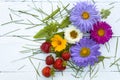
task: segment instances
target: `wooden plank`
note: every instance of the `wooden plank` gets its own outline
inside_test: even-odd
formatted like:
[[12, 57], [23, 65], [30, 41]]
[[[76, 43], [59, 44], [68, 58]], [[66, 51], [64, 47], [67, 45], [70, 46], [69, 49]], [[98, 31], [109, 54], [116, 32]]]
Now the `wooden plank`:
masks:
[[[3, 12], [1, 13], [0, 14], [1, 15], [3, 16], [0, 16], [0, 22], [1, 24], [11, 21], [10, 19], [10, 15], [9, 17], [10, 13], [12, 15], [14, 20], [25, 20], [28, 19], [35, 23], [40, 24], [40, 21], [35, 19], [36, 18], [31, 17], [27, 15], [21, 15], [20, 17], [12, 14], [8, 8], [9, 8], [17, 10], [31, 10], [31, 9], [28, 5], [34, 6], [33, 5], [33, 3], [29, 2], [24, 3], [18, 2], [15, 3], [14, 1], [14, 4], [12, 2], [8, 2], [6, 3], [1, 3], [0, 6], [0, 10]], [[35, 25], [28, 25], [12, 24], [8, 24], [10, 25], [1, 26], [0, 31], [0, 36], [5, 36], [7, 32], [8, 33], [9, 33], [13, 31], [14, 33], [9, 34], [12, 35], [23, 35], [23, 34], [28, 36], [32, 36], [44, 26], [41, 26], [41, 25], [33, 29], [28, 29], [28, 27], [31, 27]], [[98, 3], [96, 4], [99, 10], [101, 10], [103, 8], [107, 9], [113, 7], [115, 7], [111, 9], [111, 14], [106, 20], [112, 27], [114, 34], [114, 35], [118, 35], [118, 36], [120, 35], [119, 30], [120, 30], [119, 26], [120, 22], [120, 15], [119, 17], [120, 8], [119, 10], [120, 6], [119, 3], [112, 4], [106, 3]], [[42, 8], [44, 10], [45, 10], [46, 13], [47, 11], [49, 15], [52, 9], [49, 8], [51, 8], [51, 4], [46, 2], [41, 3], [43, 2], [38, 3], [37, 1], [36, 5], [37, 7], [41, 7], [41, 6], [38, 6], [42, 4]], [[39, 13], [34, 11], [30, 11], [31, 13], [35, 13], [36, 14], [40, 17], [41, 17], [41, 14]], [[59, 3], [54, 2], [54, 10], [58, 4]], [[67, 2], [63, 3], [66, 4], [67, 4]], [[16, 4], [18, 6], [13, 5]], [[71, 6], [73, 6], [72, 3]], [[46, 5], [48, 6], [43, 6]], [[5, 4], [5, 8], [4, 6]], [[22, 21], [24, 22], [26, 21]], [[27, 27], [27, 31], [26, 29]]]
[[[34, 69], [28, 58], [24, 59], [22, 59], [29, 56], [33, 53], [23, 54], [18, 51], [24, 50], [23, 46], [30, 45], [37, 45], [33, 47], [35, 47], [39, 48], [40, 44], [41, 43], [36, 43], [32, 41], [29, 41], [34, 39], [32, 37], [40, 28], [41, 30], [41, 26], [30, 30], [25, 30], [26, 26], [21, 25], [9, 24], [11, 25], [0, 26], [0, 49], [1, 53], [0, 58], [0, 79], [3, 80], [29, 80], [36, 80], [36, 74]], [[107, 5], [113, 1], [114, 0], [109, 0], [108, 3], [101, 3], [103, 0], [101, 0], [102, 1], [97, 3], [97, 5], [98, 9], [107, 8], [114, 6], [114, 7], [111, 14], [106, 21], [111, 25], [115, 36], [120, 36], [120, 32], [119, 34], [120, 28], [119, 29], [120, 20], [119, 22], [120, 16], [119, 18], [120, 7], [119, 3], [111, 4], [113, 5]], [[0, 24], [10, 20], [9, 13], [12, 13], [10, 12], [9, 12], [8, 8], [17, 9], [27, 9], [25, 10], [31, 9], [27, 6], [33, 4], [30, 2], [24, 2], [26, 3], [20, 2], [14, 2], [14, 4], [11, 2], [3, 2], [1, 3], [0, 4], [0, 11], [2, 11], [0, 14]], [[104, 69], [102, 64], [100, 64], [100, 70], [97, 75], [98, 75], [94, 80], [101, 80], [99, 79], [108, 80], [118, 79], [120, 78], [118, 70], [116, 67], [116, 66], [109, 67], [110, 65], [114, 60], [115, 59], [106, 59], [105, 62], [105, 66], [106, 68]], [[117, 38], [113, 38], [109, 41], [110, 45], [110, 50], [109, 54], [106, 47], [102, 45], [101, 46], [102, 55], [108, 56], [110, 57], [115, 55], [116, 49]], [[66, 70], [63, 75], [63, 77], [61, 73], [56, 73], [56, 78], [55, 76], [54, 80], [65, 80], [63, 79], [70, 80], [78, 80], [78, 78], [74, 78], [74, 77], [70, 75], [74, 72], [71, 72], [71, 70]], [[32, 59], [33, 62], [36, 67], [38, 67], [39, 62], [41, 63], [39, 68], [40, 74], [41, 76], [41, 69], [45, 66], [45, 62], [40, 60]], [[52, 5], [46, 2], [42, 2], [43, 6], [47, 4], [48, 5], [42, 8], [47, 11], [47, 10]], [[40, 55], [36, 55], [35, 58], [39, 58], [44, 60], [47, 55], [43, 54], [38, 54]], [[30, 18], [33, 22], [34, 20], [35, 19], [28, 17], [30, 16], [22, 15], [22, 18]], [[120, 50], [120, 46], [118, 45], [117, 58], [119, 58], [120, 54], [119, 55]], [[51, 79], [47, 79], [42, 76], [38, 79], [41, 80], [49, 80]], [[87, 76], [84, 80], [87, 80], [90, 79], [88, 77], [90, 75], [87, 75]], [[57, 4], [55, 1], [54, 3], [54, 7], [55, 9]], [[36, 3], [37, 7], [38, 6], [42, 3]], [[5, 34], [10, 32], [13, 31], [14, 31], [14, 32], [9, 34]], [[15, 20], [19, 18], [14, 16]], [[120, 40], [119, 38], [119, 42], [118, 44], [120, 44]], [[49, 14], [50, 12], [52, 10], [49, 10]], [[66, 4], [67, 4], [67, 2], [63, 3]], [[20, 38], [21, 35], [23, 38]], [[17, 30], [19, 31], [15, 31], [13, 30]], [[81, 77], [81, 80], [83, 80], [83, 79]], [[31, 40], [28, 40], [26, 39], [30, 39]], [[105, 1], [107, 1], [108, 0], [104, 0]], [[14, 36], [17, 35], [19, 36]], [[95, 0], [97, 1], [99, 0]], [[31, 12], [33, 12], [32, 10]], [[23, 39], [24, 37], [25, 39]], [[68, 76], [70, 77], [67, 77]]]
[[[39, 2], [44, 1], [42, 0], [1, 0], [1, 2], [29, 2], [34, 1], [35, 2]], [[120, 2], [119, 0], [91, 0], [97, 2], [103, 2], [101, 3], [107, 2], [105, 3], [110, 2]], [[83, 0], [69, 0], [69, 2], [73, 1], [71, 2], [76, 1], [85, 1]], [[53, 1], [51, 2], [59, 1], [57, 0], [43, 0], [45, 1]], [[60, 0], [61, 1], [65, 2], [64, 1], [64, 0]], [[92, 1], [90, 0], [85, 0], [88, 1]]]

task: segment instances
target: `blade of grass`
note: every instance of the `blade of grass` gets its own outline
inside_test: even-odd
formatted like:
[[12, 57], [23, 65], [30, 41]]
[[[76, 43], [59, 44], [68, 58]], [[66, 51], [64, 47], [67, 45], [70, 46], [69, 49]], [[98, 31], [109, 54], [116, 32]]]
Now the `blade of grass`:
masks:
[[17, 69], [19, 70], [23, 69], [26, 65], [24, 65], [19, 68]]
[[114, 58], [116, 59], [118, 46], [119, 40], [118, 36], [117, 38], [115, 51], [115, 55]]
[[105, 69], [104, 61], [102, 61], [103, 68]]
[[94, 73], [91, 78], [92, 79], [95, 77], [99, 70], [99, 68], [97, 68], [97, 69]]
[[109, 54], [109, 49], [106, 43], [105, 44], [106, 49], [108, 52]]
[[48, 16], [42, 20], [43, 22], [49, 19], [54, 17], [60, 10], [59, 6], [56, 10], [55, 10]]
[[112, 2], [108, 5], [112, 5], [116, 3], [117, 2]]
[[119, 18], [114, 22], [119, 22], [120, 20], [120, 18]]
[[1, 24], [1, 26], [6, 25], [12, 23], [14, 23], [23, 21], [25, 20], [14, 20]]
[[32, 55], [25, 57], [15, 60], [11, 61], [14, 62], [26, 59], [32, 56], [33, 56], [35, 55]]
[[116, 64], [118, 71], [119, 72], [120, 72], [120, 68], [118, 64]]
[[[40, 61], [37, 68], [38, 71], [40, 67]], [[39, 80], [38, 77], [41, 77], [36, 74], [36, 79]]]
[[40, 21], [42, 20], [38, 18], [40, 17], [39, 16], [31, 13], [27, 13], [29, 12], [19, 10], [18, 12], [24, 14], [29, 15]]
[[66, 8], [71, 4], [67, 4], [65, 7], [63, 3], [61, 3], [63, 2], [59, 0], [60, 4], [61, 6], [62, 4], [63, 10], [61, 10], [61, 12], [65, 10], [68, 14], [69, 12], [70, 11]]
[[30, 27], [24, 28], [27, 29], [31, 29], [37, 27], [41, 25], [44, 25], [42, 24], [36, 24]]
[[76, 73], [75, 77], [78, 77], [76, 76], [80, 73], [78, 72], [82, 70], [79, 70], [82, 68], [79, 68]]
[[89, 76], [90, 80], [91, 80], [92, 72], [92, 66], [89, 66]]
[[94, 2], [96, 1], [92, 0], [93, 3], [96, 3]]
[[36, 72], [38, 75], [39, 77], [40, 75], [40, 73], [39, 72], [32, 61], [30, 57], [28, 58], [30, 62], [34, 68]]
[[33, 40], [20, 36], [16, 36], [19, 38], [30, 41], [37, 43], [40, 43]]
[[13, 30], [2, 35], [0, 36], [2, 37], [14, 32], [19, 31], [21, 29], [17, 29]]
[[12, 16], [13, 15], [9, 14], [10, 19], [13, 20]]
[[36, 6], [34, 1], [32, 0], [32, 2], [34, 6], [35, 7], [31, 9], [33, 9], [41, 14], [41, 13], [47, 16], [48, 16], [48, 14], [42, 10], [42, 5], [41, 8], [39, 8]]
[[29, 12], [19, 10], [18, 12], [21, 13], [33, 16], [34, 17], [39, 17], [39, 16], [31, 13], [27, 13]]
[[12, 9], [8, 8], [10, 11], [11, 12], [13, 12], [11, 13], [15, 15], [19, 17], [21, 16], [15, 12], [18, 12]]
[[120, 58], [119, 58], [113, 62], [109, 67], [111, 67], [112, 66], [120, 60]]
[[83, 80], [85, 80], [86, 77], [89, 72], [90, 71], [86, 71], [85, 76], [84, 74]]
[[44, 59], [34, 58], [36, 57], [29, 57], [37, 60], [46, 61]]

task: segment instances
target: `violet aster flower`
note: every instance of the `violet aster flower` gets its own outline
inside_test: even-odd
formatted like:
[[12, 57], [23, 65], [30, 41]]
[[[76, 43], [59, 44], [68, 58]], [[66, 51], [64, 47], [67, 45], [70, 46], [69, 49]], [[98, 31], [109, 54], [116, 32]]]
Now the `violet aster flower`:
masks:
[[96, 41], [96, 42], [100, 44], [104, 44], [104, 43], [109, 41], [112, 36], [113, 33], [111, 29], [111, 26], [105, 22], [96, 22], [98, 23], [94, 24], [94, 28], [95, 29], [91, 30], [91, 34], [90, 35], [92, 39]]
[[94, 65], [96, 61], [97, 63], [98, 59], [98, 56], [100, 56], [99, 48], [100, 48], [99, 44], [98, 44], [94, 41], [92, 39], [86, 38], [84, 38], [80, 40], [81, 41], [75, 44], [75, 45], [70, 48], [71, 56], [71, 58], [74, 64], [80, 67], [85, 67], [89, 65]]
[[94, 4], [91, 4], [87, 2], [80, 2], [76, 4], [75, 7], [74, 6], [70, 13], [70, 20], [74, 26], [79, 27], [77, 28], [81, 30], [81, 32], [86, 32], [90, 31], [93, 27], [93, 24], [100, 20], [100, 16], [98, 10], [97, 12], [96, 8]]

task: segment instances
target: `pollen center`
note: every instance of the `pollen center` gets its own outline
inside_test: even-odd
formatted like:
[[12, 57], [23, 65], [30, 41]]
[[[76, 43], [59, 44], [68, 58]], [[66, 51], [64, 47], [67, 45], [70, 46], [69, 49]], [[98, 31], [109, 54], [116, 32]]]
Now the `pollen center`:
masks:
[[57, 43], [59, 45], [61, 45], [61, 41], [58, 40]]
[[99, 36], [104, 36], [105, 32], [103, 29], [99, 29], [97, 33], [98, 33]]
[[78, 33], [77, 32], [73, 30], [73, 31], [70, 32], [70, 34], [71, 38], [75, 39], [77, 37]]
[[82, 15], [83, 20], [84, 19], [88, 19], [90, 17], [88, 12], [83, 12]]
[[90, 54], [90, 49], [85, 47], [81, 49], [80, 52], [80, 56], [85, 57], [89, 56]]

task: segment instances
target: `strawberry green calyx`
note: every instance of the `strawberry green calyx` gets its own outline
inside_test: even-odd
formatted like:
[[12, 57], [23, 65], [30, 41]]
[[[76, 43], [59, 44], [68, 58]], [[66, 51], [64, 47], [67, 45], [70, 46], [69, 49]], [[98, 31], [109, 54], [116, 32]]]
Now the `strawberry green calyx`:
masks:
[[54, 77], [55, 73], [54, 67], [53, 69], [52, 67], [50, 72], [52, 77]]
[[63, 61], [63, 64], [62, 62], [63, 67], [66, 67], [67, 65], [67, 61]]

